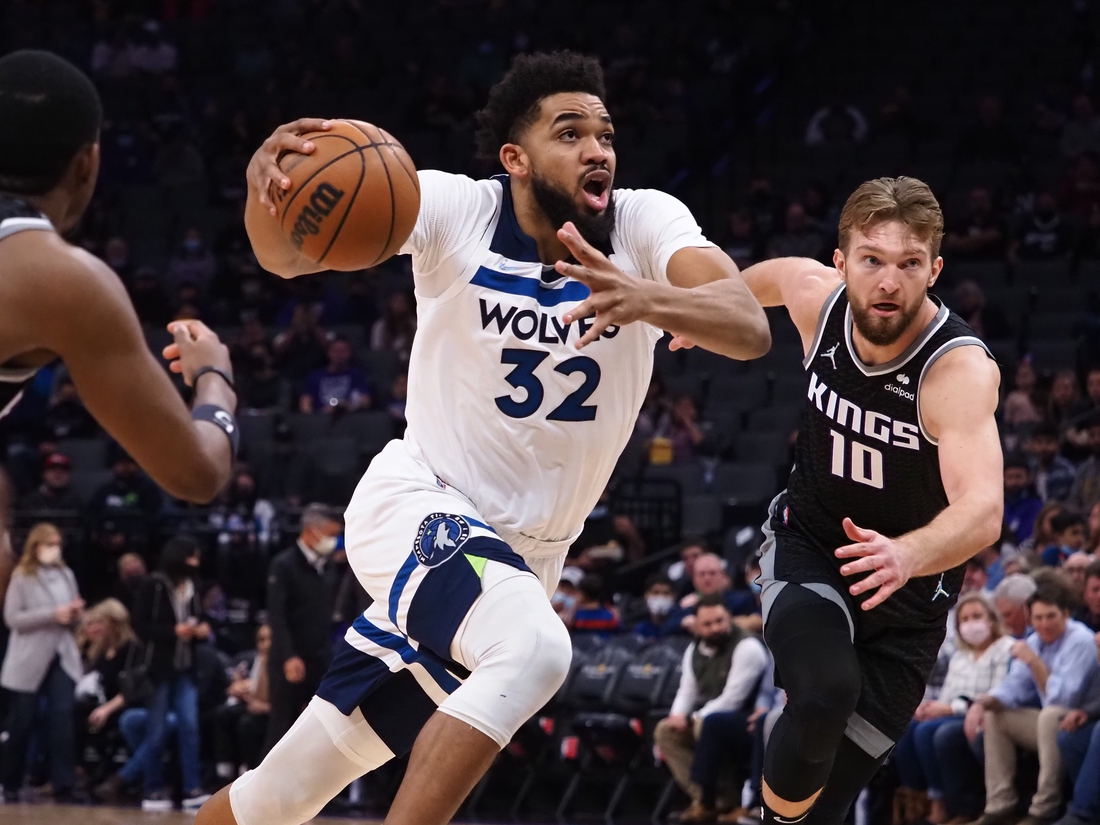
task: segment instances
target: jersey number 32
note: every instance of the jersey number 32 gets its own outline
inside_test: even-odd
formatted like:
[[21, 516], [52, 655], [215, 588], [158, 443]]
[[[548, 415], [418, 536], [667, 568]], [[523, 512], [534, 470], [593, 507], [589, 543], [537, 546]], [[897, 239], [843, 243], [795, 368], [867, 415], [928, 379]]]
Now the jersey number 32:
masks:
[[[542, 404], [544, 397], [543, 383], [535, 374], [535, 370], [549, 354], [544, 351], [516, 348], [507, 348], [502, 351], [501, 363], [516, 365], [504, 379], [513, 387], [525, 391], [525, 397], [518, 401], [510, 395], [499, 396], [494, 399], [497, 406], [504, 414], [514, 418], [525, 418], [534, 414]], [[588, 421], [596, 419], [597, 406], [585, 404], [597, 387], [602, 376], [598, 362], [586, 356], [575, 356], [554, 367], [555, 372], [565, 375], [582, 372], [584, 382], [546, 416], [547, 420], [562, 421]]]

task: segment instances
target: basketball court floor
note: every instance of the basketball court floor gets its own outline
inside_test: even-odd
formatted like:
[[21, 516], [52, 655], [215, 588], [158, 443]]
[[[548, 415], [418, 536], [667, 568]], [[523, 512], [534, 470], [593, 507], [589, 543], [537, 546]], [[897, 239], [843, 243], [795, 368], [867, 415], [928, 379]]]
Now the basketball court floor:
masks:
[[[6, 805], [0, 804], [0, 824], [5, 825], [189, 825], [194, 822], [194, 814], [177, 811], [171, 812], [145, 812], [135, 808], [115, 808], [103, 806], [67, 806], [43, 804], [22, 804]], [[319, 819], [314, 822], [332, 825], [379, 825], [380, 820], [340, 818], [336, 819]]]

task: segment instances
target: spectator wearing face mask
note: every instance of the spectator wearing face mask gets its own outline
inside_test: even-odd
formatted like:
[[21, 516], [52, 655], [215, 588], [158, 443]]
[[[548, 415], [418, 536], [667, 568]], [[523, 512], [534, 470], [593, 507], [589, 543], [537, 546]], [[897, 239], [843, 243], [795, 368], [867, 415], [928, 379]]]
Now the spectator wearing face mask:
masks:
[[48, 738], [50, 757], [50, 775], [55, 799], [72, 801], [75, 787], [74, 720], [75, 687], [82, 674], [82, 664], [74, 632], [84, 606], [74, 575], [62, 558], [62, 536], [55, 526], [43, 522], [30, 530], [21, 558], [13, 573], [4, 602], [4, 621], [12, 632], [0, 672], [0, 686], [10, 691], [6, 730], [8, 735], [0, 773], [6, 801], [14, 802], [23, 783], [26, 751], [40, 701], [45, 701], [48, 708]]
[[1041, 551], [1042, 564], [1053, 567], [1060, 567], [1066, 559], [1083, 548], [1086, 542], [1086, 523], [1084, 518], [1077, 513], [1065, 512], [1052, 519], [1053, 542]]
[[300, 533], [295, 544], [275, 557], [268, 570], [267, 605], [272, 636], [268, 670], [271, 709], [264, 752], [268, 751], [289, 729], [314, 694], [330, 662], [332, 653], [332, 631], [339, 572], [329, 561], [343, 529], [342, 515], [337, 509], [321, 504], [309, 504], [302, 513]]
[[[694, 624], [697, 639], [684, 653], [680, 684], [669, 715], [658, 723], [654, 737], [677, 783], [693, 801], [691, 807], [681, 815], [680, 821], [686, 823], [713, 822], [717, 814], [717, 775], [721, 754], [704, 747], [705, 754], [698, 752], [707, 717], [732, 712], [743, 714], [742, 727], [746, 729], [756, 694], [769, 661], [767, 651], [759, 640], [743, 631], [734, 624], [720, 593], [712, 593], [699, 598]], [[702, 754], [703, 764], [692, 765]]]
[[664, 574], [658, 573], [653, 575], [647, 580], [644, 595], [646, 617], [635, 624], [633, 628], [634, 634], [646, 639], [659, 639], [675, 633], [678, 628], [674, 620], [670, 622], [670, 616], [676, 603], [672, 584]]
[[585, 576], [584, 571], [577, 567], [568, 566], [563, 569], [556, 589], [551, 599], [551, 603], [555, 612], [567, 627], [571, 627], [577, 604], [578, 592], [578, 586]]
[[173, 802], [165, 788], [163, 772], [165, 747], [169, 731], [169, 712], [175, 712], [176, 732], [183, 786], [183, 808], [196, 809], [210, 796], [203, 791], [200, 771], [199, 692], [197, 684], [196, 645], [212, 636], [211, 626], [204, 621], [197, 586], [197, 577], [201, 559], [201, 549], [195, 537], [179, 535], [167, 542], [162, 551], [159, 570], [143, 581], [136, 595], [132, 617], [135, 633], [145, 646], [144, 653], [149, 663], [148, 676], [152, 691], [142, 746], [144, 752], [142, 809], [152, 811], [172, 810]]
[[938, 700], [924, 702], [918, 707], [908, 730], [899, 741], [894, 752], [904, 792], [910, 795], [927, 795], [932, 805], [928, 821], [934, 825], [940, 825], [955, 817], [974, 817], [981, 813], [982, 802], [979, 790], [982, 782], [981, 767], [968, 746], [966, 737], [967, 717], [971, 699], [994, 688], [1007, 674], [1013, 637], [1007, 636], [993, 607], [980, 592], [971, 592], [961, 597], [955, 611], [954, 622], [957, 649], [951, 658]]

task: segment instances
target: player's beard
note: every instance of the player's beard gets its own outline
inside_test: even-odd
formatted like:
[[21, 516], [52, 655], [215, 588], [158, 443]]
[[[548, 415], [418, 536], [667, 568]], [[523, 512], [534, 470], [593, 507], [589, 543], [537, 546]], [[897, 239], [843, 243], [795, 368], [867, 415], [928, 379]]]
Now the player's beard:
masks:
[[857, 305], [849, 293], [849, 301], [854, 325], [865, 339], [874, 346], [888, 346], [894, 343], [911, 325], [920, 311], [926, 295], [924, 294], [910, 306], [899, 305], [898, 313], [888, 318], [883, 318], [873, 314], [871, 310], [872, 304], [866, 307]]
[[613, 193], [609, 195], [607, 208], [597, 214], [589, 214], [581, 211], [571, 196], [535, 173], [531, 179], [532, 192], [537, 204], [553, 226], [560, 229], [566, 222], [572, 221], [584, 239], [597, 249], [608, 246], [615, 223], [615, 202]]

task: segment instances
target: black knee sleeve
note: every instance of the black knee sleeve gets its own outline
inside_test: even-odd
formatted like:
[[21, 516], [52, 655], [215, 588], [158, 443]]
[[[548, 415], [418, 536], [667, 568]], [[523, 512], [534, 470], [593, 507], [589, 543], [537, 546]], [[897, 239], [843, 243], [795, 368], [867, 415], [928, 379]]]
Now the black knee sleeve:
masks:
[[802, 587], [792, 584], [784, 588], [770, 610], [765, 639], [775, 659], [777, 682], [787, 691], [787, 706], [771, 736], [765, 758], [764, 777], [771, 790], [784, 800], [798, 801], [809, 797], [823, 786], [831, 768], [832, 761], [860, 695], [861, 675], [847, 617], [838, 605]]

